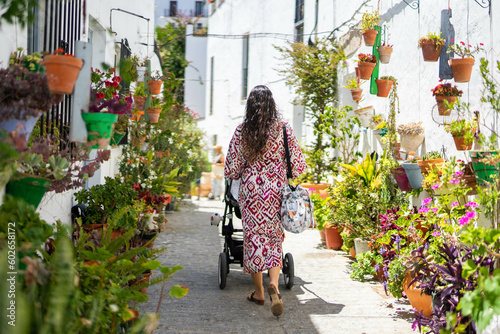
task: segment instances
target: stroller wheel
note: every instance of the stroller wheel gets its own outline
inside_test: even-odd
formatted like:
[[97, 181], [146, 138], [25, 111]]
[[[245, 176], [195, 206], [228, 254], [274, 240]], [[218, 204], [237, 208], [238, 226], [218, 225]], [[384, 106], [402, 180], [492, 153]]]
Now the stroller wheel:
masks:
[[291, 289], [293, 287], [294, 283], [294, 263], [292, 254], [288, 253], [284, 256], [283, 263], [283, 270], [282, 270], [284, 278], [285, 285], [287, 289]]
[[220, 289], [224, 289], [226, 285], [226, 280], [228, 272], [228, 266], [227, 257], [226, 253], [222, 252], [221, 252], [219, 256], [218, 271], [218, 282]]

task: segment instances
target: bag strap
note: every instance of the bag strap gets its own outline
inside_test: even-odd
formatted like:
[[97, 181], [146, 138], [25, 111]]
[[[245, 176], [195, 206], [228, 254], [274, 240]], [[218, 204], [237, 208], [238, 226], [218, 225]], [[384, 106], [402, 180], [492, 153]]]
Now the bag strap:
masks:
[[292, 174], [290, 158], [288, 143], [288, 139], [286, 129], [284, 122], [282, 126], [283, 131], [284, 143], [285, 150], [285, 154], [287, 165], [287, 179], [293, 179]]

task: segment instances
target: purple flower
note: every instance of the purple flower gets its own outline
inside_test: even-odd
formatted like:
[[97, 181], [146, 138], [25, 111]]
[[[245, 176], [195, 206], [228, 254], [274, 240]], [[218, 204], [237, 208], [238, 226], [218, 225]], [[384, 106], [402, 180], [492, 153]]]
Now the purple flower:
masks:
[[401, 238], [398, 234], [395, 239], [395, 243], [396, 243], [398, 249], [400, 249], [400, 246]]
[[459, 181], [461, 180], [457, 179], [454, 178], [450, 180], [451, 185], [452, 184], [457, 184], [461, 182]]
[[380, 267], [377, 263], [374, 267], [375, 272], [378, 272], [380, 268]]
[[384, 289], [387, 290], [387, 281], [384, 281], [383, 284]]
[[457, 171], [455, 174], [455, 176], [460, 176], [465, 174], [461, 171]]
[[424, 246], [424, 249], [427, 250], [428, 250], [430, 246], [428, 242], [426, 242]]
[[437, 214], [438, 208], [434, 207], [436, 208], [432, 208], [432, 210], [435, 214], [436, 212]]
[[386, 253], [386, 250], [384, 246], [383, 245], [380, 249], [380, 254], [382, 255]]
[[429, 212], [429, 208], [425, 207], [421, 207], [418, 212], [421, 213], [427, 213]]
[[434, 190], [440, 187], [440, 184], [436, 184], [432, 186], [433, 191]]
[[469, 202], [465, 204], [465, 207], [476, 208], [478, 207], [478, 204], [475, 202]]
[[441, 235], [441, 232], [437, 231], [436, 231], [432, 233], [432, 236], [436, 237]]
[[425, 206], [432, 202], [432, 198], [430, 197], [425, 199], [424, 199], [422, 203], [423, 206]]
[[458, 206], [459, 203], [456, 201], [452, 203], [451, 206], [451, 207], [455, 207]]

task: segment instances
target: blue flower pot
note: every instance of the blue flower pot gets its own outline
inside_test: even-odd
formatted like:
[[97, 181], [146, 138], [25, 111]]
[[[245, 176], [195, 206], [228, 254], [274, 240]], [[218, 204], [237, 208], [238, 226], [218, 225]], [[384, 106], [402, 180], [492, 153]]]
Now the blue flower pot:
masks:
[[402, 165], [405, 171], [411, 186], [414, 189], [418, 189], [422, 188], [422, 182], [424, 178], [422, 174], [421, 170], [418, 164], [416, 163], [402, 163]]

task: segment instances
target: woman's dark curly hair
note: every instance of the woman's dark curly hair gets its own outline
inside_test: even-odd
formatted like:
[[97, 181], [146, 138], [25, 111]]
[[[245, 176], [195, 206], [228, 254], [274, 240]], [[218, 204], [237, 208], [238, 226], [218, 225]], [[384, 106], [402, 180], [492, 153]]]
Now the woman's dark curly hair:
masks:
[[242, 128], [242, 145], [245, 149], [245, 154], [244, 158], [251, 163], [257, 160], [257, 159], [264, 149], [270, 132], [271, 125], [280, 118], [280, 116], [271, 92], [267, 86], [259, 85], [252, 89], [248, 97], [246, 105], [246, 113]]

